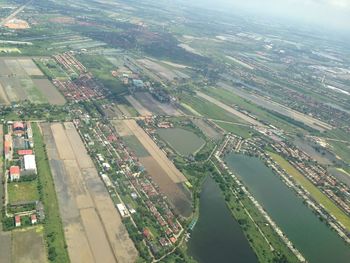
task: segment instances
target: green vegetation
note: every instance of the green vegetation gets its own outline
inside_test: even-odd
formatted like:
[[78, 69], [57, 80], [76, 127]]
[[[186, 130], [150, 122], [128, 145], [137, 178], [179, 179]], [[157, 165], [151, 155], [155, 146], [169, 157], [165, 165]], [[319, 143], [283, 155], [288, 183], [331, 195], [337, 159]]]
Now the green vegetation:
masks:
[[208, 118], [217, 120], [221, 120], [231, 122], [242, 122], [242, 120], [238, 118], [236, 118], [231, 114], [222, 109], [214, 104], [203, 99], [201, 99], [193, 95], [183, 94], [182, 94], [181, 98], [181, 102], [183, 102], [188, 105], [200, 114], [207, 117]]
[[350, 230], [350, 218], [339, 208], [324, 194], [305, 177], [297, 170], [286, 160], [281, 156], [275, 153], [269, 152], [268, 153], [272, 158], [272, 159], [280, 165], [287, 173], [293, 177], [296, 182], [309, 192], [313, 199], [323, 206], [328, 212], [334, 216], [345, 226], [347, 230]]
[[69, 262], [69, 259], [64, 235], [62, 222], [60, 217], [58, 203], [53, 181], [44, 143], [38, 125], [33, 123], [32, 127], [34, 135], [34, 141], [37, 165], [39, 182], [39, 189], [44, 206], [46, 218], [45, 219], [45, 238], [48, 249], [48, 259], [52, 262], [58, 263]]
[[69, 78], [69, 77], [63, 69], [58, 65], [54, 59], [50, 58], [42, 59], [44, 58], [40, 59], [35, 59], [34, 61], [36, 64], [45, 75], [51, 80], [55, 78], [63, 79], [64, 80]]
[[226, 123], [222, 122], [214, 121], [216, 124], [228, 132], [229, 132], [244, 138], [250, 138], [254, 132], [254, 130], [246, 126], [238, 125], [240, 124]]
[[256, 116], [260, 121], [267, 122], [270, 124], [283, 129], [288, 132], [295, 132], [295, 127], [288, 121], [290, 120], [285, 120], [277, 116], [246, 100], [238, 96], [231, 92], [218, 88], [209, 88], [204, 91], [208, 94], [228, 105], [232, 105], [233, 104], [238, 106]]
[[14, 204], [20, 202], [34, 201], [39, 200], [38, 185], [38, 184], [37, 180], [31, 180], [33, 181], [23, 182], [13, 182], [8, 184], [8, 192], [9, 202], [10, 204]]

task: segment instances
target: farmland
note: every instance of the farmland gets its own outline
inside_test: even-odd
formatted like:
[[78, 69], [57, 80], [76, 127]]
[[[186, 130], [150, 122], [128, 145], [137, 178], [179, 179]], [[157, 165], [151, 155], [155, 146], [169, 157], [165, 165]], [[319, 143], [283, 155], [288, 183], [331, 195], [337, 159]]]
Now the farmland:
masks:
[[65, 123], [64, 126], [60, 124], [43, 124], [42, 127], [47, 148], [50, 163], [60, 206], [60, 212], [63, 222], [68, 250], [72, 262], [114, 262], [116, 258], [120, 262], [131, 262], [137, 257], [137, 253], [122, 224], [121, 219], [114, 206], [100, 178], [99, 178], [95, 168], [79, 136], [72, 123]]
[[12, 236], [12, 263], [44, 263], [48, 262], [46, 254], [43, 233], [43, 229], [42, 225], [37, 227], [33, 227], [26, 229], [17, 230], [13, 231]]
[[185, 177], [174, 165], [158, 147], [152, 140], [147, 133], [144, 132], [137, 124], [134, 120], [124, 120], [126, 121], [115, 122], [114, 124], [118, 132], [123, 135], [123, 138], [128, 138], [132, 133], [137, 139], [139, 144], [141, 144], [142, 148], [147, 150], [147, 156], [144, 152], [144, 149], [140, 156], [138, 156], [140, 161], [157, 185], [159, 185], [160, 189], [169, 199], [174, 206], [176, 211], [185, 216], [189, 215], [191, 211], [191, 205], [188, 191], [181, 185], [188, 180]]
[[11, 103], [28, 100], [34, 103], [44, 103], [48, 102], [57, 105], [61, 105], [65, 103], [64, 99], [44, 76], [42, 72], [30, 58], [25, 58], [21, 59], [17, 58], [6, 58], [2, 57], [0, 60], [0, 103], [7, 105]]

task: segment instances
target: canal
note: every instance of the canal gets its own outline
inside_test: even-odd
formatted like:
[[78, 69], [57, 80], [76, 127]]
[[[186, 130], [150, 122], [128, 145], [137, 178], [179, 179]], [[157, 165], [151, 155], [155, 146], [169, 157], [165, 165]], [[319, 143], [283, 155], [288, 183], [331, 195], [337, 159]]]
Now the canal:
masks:
[[225, 201], [217, 184], [211, 177], [207, 177], [204, 182], [200, 198], [200, 215], [198, 221], [193, 230], [188, 245], [190, 254], [200, 263], [213, 263], [217, 262], [224, 263], [254, 263], [258, 262], [256, 257], [238, 223], [235, 221], [226, 205]]
[[336, 263], [349, 262], [350, 256], [350, 248], [338, 235], [322, 222], [318, 218], [307, 206], [303, 204], [303, 200], [296, 195], [293, 190], [289, 188], [282, 182], [278, 176], [274, 174], [270, 168], [266, 167], [262, 161], [257, 158], [232, 153], [226, 156], [225, 160], [227, 164], [232, 170], [242, 181], [247, 187], [250, 192], [265, 209], [271, 217], [288, 237], [295, 246], [309, 262], [321, 263], [338, 262]]

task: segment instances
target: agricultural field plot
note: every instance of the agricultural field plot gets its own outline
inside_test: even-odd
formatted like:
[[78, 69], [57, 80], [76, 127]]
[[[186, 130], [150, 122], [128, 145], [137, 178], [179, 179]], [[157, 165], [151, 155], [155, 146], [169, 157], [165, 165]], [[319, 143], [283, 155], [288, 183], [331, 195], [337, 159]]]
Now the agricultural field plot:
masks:
[[66, 101], [62, 94], [56, 89], [48, 79], [33, 79], [33, 82], [37, 88], [45, 97], [50, 104], [57, 105], [64, 105]]
[[243, 90], [226, 84], [221, 81], [218, 85], [222, 88], [233, 93], [242, 98], [252, 102], [257, 105], [265, 109], [276, 112], [283, 115], [303, 123], [308, 126], [314, 129], [321, 131], [331, 130], [333, 127], [325, 122], [321, 121], [310, 116], [294, 110], [261, 96], [251, 94]]
[[[148, 135], [144, 132], [142, 128], [138, 126], [135, 120], [125, 120], [118, 123], [117, 130], [124, 129], [124, 134], [128, 134], [131, 132], [148, 152], [149, 156], [140, 157], [139, 159], [141, 163], [157, 185], [159, 186], [161, 191], [166, 195], [176, 211], [181, 215], [186, 217], [190, 215], [192, 210], [190, 193], [183, 187], [183, 183], [188, 181], [184, 175], [183, 175], [158, 147]], [[123, 124], [124, 128], [120, 128]]]
[[147, 109], [137, 100], [132, 96], [130, 95], [126, 96], [125, 97], [125, 98], [137, 111], [140, 115], [144, 116], [148, 116], [152, 115], [152, 112]]
[[265, 126], [265, 125], [258, 121], [245, 114], [244, 114], [237, 110], [221, 102], [220, 101], [201, 92], [197, 92], [197, 95], [202, 98], [214, 104], [224, 110], [249, 123], [255, 126]]
[[218, 130], [214, 128], [204, 121], [205, 120], [195, 118], [195, 119], [192, 120], [192, 122], [209, 138], [212, 139], [217, 140], [221, 138], [222, 138], [222, 134]]
[[4, 58], [0, 58], [0, 103], [7, 105], [13, 102], [28, 100], [34, 103], [41, 103], [64, 104], [63, 97], [58, 92], [44, 76], [40, 69], [35, 64], [31, 59]]
[[172, 66], [168, 64], [163, 65], [154, 61], [150, 59], [140, 59], [136, 61], [147, 69], [151, 71], [155, 74], [162, 79], [166, 81], [172, 81], [176, 79], [186, 79], [190, 78], [189, 76], [177, 70], [172, 70], [171, 68]]
[[47, 149], [50, 164], [55, 184], [68, 250], [71, 262], [134, 262], [137, 257], [137, 252], [135, 248], [107, 191], [97, 172], [91, 159], [88, 155], [83, 143], [77, 131], [72, 123], [56, 124], [41, 124]]
[[[47, 259], [43, 234], [43, 226], [39, 226], [37, 227], [33, 227], [24, 229], [16, 230], [12, 231], [12, 263], [46, 263]], [[1, 259], [2, 261], [2, 254]]]
[[179, 110], [169, 103], [162, 103], [153, 98], [151, 94], [147, 92], [138, 92], [134, 94], [134, 96], [138, 101], [140, 103], [149, 111], [154, 113], [155, 114], [159, 115], [178, 116], [182, 115], [183, 113]]

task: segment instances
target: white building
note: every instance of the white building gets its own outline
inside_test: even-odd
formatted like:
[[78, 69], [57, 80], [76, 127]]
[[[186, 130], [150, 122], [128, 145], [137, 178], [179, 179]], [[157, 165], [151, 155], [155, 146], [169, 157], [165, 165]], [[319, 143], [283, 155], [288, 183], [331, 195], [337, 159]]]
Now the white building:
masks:
[[35, 173], [36, 175], [37, 171], [36, 163], [35, 159], [35, 155], [24, 155], [24, 169], [25, 171], [29, 171], [29, 172], [31, 171]]

